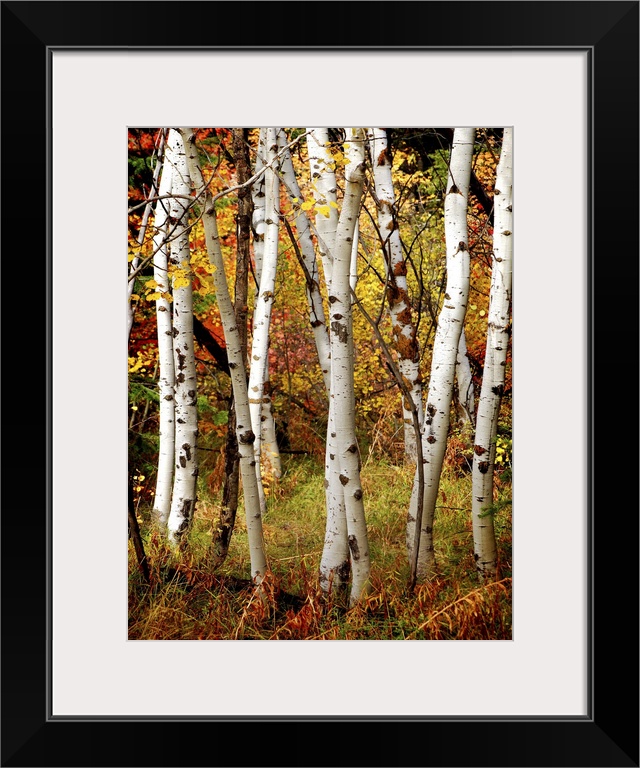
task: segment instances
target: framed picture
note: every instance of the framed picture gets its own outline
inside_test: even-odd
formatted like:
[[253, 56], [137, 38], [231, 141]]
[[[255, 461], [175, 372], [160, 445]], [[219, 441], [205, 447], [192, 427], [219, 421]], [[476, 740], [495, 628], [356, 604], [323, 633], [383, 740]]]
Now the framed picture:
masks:
[[[633, 451], [624, 440], [637, 429], [627, 413], [638, 388], [628, 377], [625, 357], [637, 351], [637, 300], [638, 2], [425, 2], [309, 4], [216, 2], [2, 2], [5, 254], [28, 255], [29, 270], [7, 279], [13, 295], [24, 285], [29, 315], [42, 312], [37, 334], [25, 323], [24, 341], [38, 349], [26, 386], [27, 413], [42, 412], [29, 434], [28, 490], [38, 475], [42, 490], [13, 515], [13, 497], [3, 515], [3, 766], [232, 765], [638, 766], [637, 515]], [[124, 157], [127, 125], [174, 125], [513, 125], [517, 236], [514, 278], [514, 400], [514, 549], [514, 635], [512, 641], [352, 643], [133, 642], [127, 641], [124, 516], [127, 447], [120, 426], [126, 384], [121, 256], [124, 222]], [[295, 82], [325, 91], [325, 98], [302, 103], [287, 90]], [[247, 89], [248, 72], [263, 71], [267, 62], [274, 65], [275, 80]], [[301, 44], [280, 45], [284, 29], [298, 29]]]

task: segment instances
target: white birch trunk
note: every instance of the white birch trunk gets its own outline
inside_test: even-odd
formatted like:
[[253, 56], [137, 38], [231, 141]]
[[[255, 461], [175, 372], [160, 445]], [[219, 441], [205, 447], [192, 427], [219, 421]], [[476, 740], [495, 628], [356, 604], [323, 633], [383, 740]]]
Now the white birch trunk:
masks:
[[474, 545], [474, 556], [478, 573], [483, 580], [494, 578], [497, 573], [497, 551], [493, 519], [490, 509], [493, 503], [493, 485], [498, 419], [502, 395], [504, 390], [506, 360], [509, 341], [513, 243], [513, 166], [512, 153], [513, 129], [508, 127], [504, 129], [502, 149], [496, 177], [494, 197], [494, 229], [492, 275], [488, 318], [487, 341], [484, 370], [478, 409], [472, 473], [472, 514]]
[[358, 275], [358, 252], [359, 230], [359, 223], [357, 220], [355, 228], [352, 247], [350, 263], [349, 282], [351, 291], [355, 292], [356, 291]]
[[416, 472], [408, 516], [407, 541], [410, 558], [412, 554], [419, 503], [422, 513], [417, 570], [418, 579], [430, 578], [435, 572], [435, 561], [433, 541], [433, 524], [439, 484], [447, 441], [459, 341], [465, 317], [469, 290], [469, 263], [467, 221], [468, 192], [475, 133], [475, 128], [456, 128], [454, 132], [445, 202], [445, 229], [447, 276], [444, 303], [440, 312], [434, 344], [430, 380], [422, 434], [422, 443], [424, 470], [424, 491], [422, 500], [417, 499], [418, 476]]
[[[387, 297], [392, 324], [393, 341], [397, 356], [398, 369], [403, 377], [417, 411], [419, 424], [423, 425], [422, 386], [419, 363], [420, 353], [414, 326], [406, 276], [407, 270], [396, 215], [391, 163], [385, 129], [369, 128], [368, 136], [378, 209], [378, 227], [384, 240], [382, 244], [387, 272]], [[402, 397], [404, 430], [405, 456], [414, 465], [417, 457], [415, 432], [411, 407]]]
[[[266, 216], [265, 211], [266, 198], [265, 185], [265, 175], [263, 174], [251, 187], [253, 206], [252, 222], [253, 230], [253, 244], [255, 279], [258, 286], [262, 269], [262, 263], [266, 225], [265, 220]], [[260, 171], [266, 163], [267, 128], [260, 128], [255, 167], [255, 174]]]
[[253, 448], [255, 437], [251, 427], [246, 374], [241, 342], [237, 327], [235, 314], [228, 287], [218, 233], [215, 206], [209, 191], [204, 192], [205, 185], [200, 167], [193, 130], [188, 128], [180, 128], [186, 150], [190, 173], [197, 194], [203, 193], [203, 223], [208, 253], [213, 269], [213, 279], [225, 337], [237, 418], [236, 426], [250, 555], [252, 580], [257, 583], [261, 582], [267, 570], [262, 527], [262, 517], [260, 507]]
[[277, 440], [269, 375], [269, 365], [267, 361], [262, 398], [261, 437], [261, 472], [264, 483], [269, 483], [280, 478], [282, 474], [282, 464]]
[[[325, 362], [322, 366], [326, 386], [330, 396], [325, 455], [325, 491], [327, 516], [324, 543], [319, 570], [319, 581], [322, 589], [328, 593], [339, 593], [348, 585], [352, 558], [350, 551], [345, 501], [345, 489], [340, 480], [340, 472], [336, 470], [339, 447], [336, 425], [335, 401], [333, 397], [333, 342], [329, 341], [329, 351], [324, 358]], [[307, 143], [313, 195], [317, 206], [325, 206], [323, 212], [317, 214], [315, 220], [319, 254], [321, 258], [328, 295], [332, 296], [331, 288], [338, 222], [337, 189], [333, 158], [328, 148], [329, 133], [327, 128], [312, 128], [307, 137]], [[351, 265], [354, 253], [351, 248], [346, 279], [350, 281]]]
[[[270, 408], [270, 397], [265, 404], [265, 382], [267, 375], [269, 338], [271, 314], [274, 297], [278, 250], [279, 214], [279, 181], [277, 169], [273, 167], [277, 152], [277, 129], [268, 127], [266, 139], [266, 162], [272, 165], [265, 172], [266, 201], [265, 206], [265, 234], [261, 273], [259, 279], [259, 288], [253, 315], [253, 335], [250, 360], [249, 391], [249, 399], [252, 429], [255, 436], [254, 451], [256, 464], [255, 468], [262, 512], [265, 512], [266, 503], [262, 481], [263, 461], [263, 425], [269, 418], [273, 418]], [[272, 431], [274, 441], [269, 447], [269, 460], [272, 465], [277, 455], [279, 461], [275, 440], [275, 427]]]
[[[159, 371], [158, 387], [159, 391], [159, 452], [153, 513], [160, 527], [164, 529], [169, 518], [175, 456], [175, 380], [173, 346], [173, 329], [171, 303], [161, 295], [156, 301]], [[159, 199], [155, 205], [153, 247], [155, 254], [153, 259], [154, 279], [157, 285], [156, 291], [160, 294], [169, 292], [168, 267], [170, 244], [166, 242], [168, 231], [168, 216], [170, 204], [169, 199]], [[172, 184], [172, 154], [169, 146], [165, 151], [165, 158], [158, 195], [163, 196], [171, 194]]]
[[183, 197], [190, 195], [190, 179], [183, 141], [177, 130], [171, 129], [168, 140], [172, 157], [172, 194], [176, 196], [170, 200], [170, 222], [175, 226], [171, 246], [171, 264], [175, 270], [172, 282], [173, 306], [173, 345], [175, 380], [175, 469], [171, 508], [167, 524], [169, 543], [175, 546], [187, 532], [191, 524], [195, 507], [198, 470], [196, 443], [198, 432], [197, 393], [193, 324], [192, 279], [189, 242], [188, 223], [189, 202]]
[[475, 422], [475, 411], [474, 388], [473, 379], [469, 359], [467, 354], [466, 337], [465, 331], [463, 327], [460, 339], [458, 349], [456, 364], [457, 398], [456, 409], [459, 424], [469, 423], [473, 425]]
[[360, 475], [360, 461], [355, 429], [354, 357], [350, 281], [350, 269], [354, 235], [364, 185], [364, 131], [360, 129], [347, 129], [347, 163], [345, 170], [345, 192], [336, 235], [331, 285], [329, 300], [331, 309], [331, 335], [332, 377], [331, 396], [334, 415], [332, 437], [335, 433], [335, 453], [330, 456], [330, 471], [343, 488], [352, 577], [350, 604], [354, 605], [370, 591], [370, 563], [367, 531]]
[[307, 136], [308, 157], [311, 175], [311, 182], [315, 201], [318, 206], [328, 206], [328, 217], [321, 213], [316, 215], [316, 228], [318, 236], [318, 249], [321, 257], [325, 280], [327, 286], [331, 285], [333, 252], [338, 222], [337, 197], [337, 188], [333, 157], [328, 147], [329, 141], [329, 133], [327, 128], [306, 128], [310, 132]]
[[[329, 338], [320, 288], [319, 276], [315, 251], [311, 235], [311, 227], [307, 214], [300, 206], [302, 195], [295, 174], [291, 157], [290, 150], [285, 150], [281, 159], [281, 171], [283, 182], [291, 199], [298, 201], [294, 206], [297, 237], [305, 272], [306, 293], [312, 329], [326, 390], [330, 392], [330, 347]], [[283, 131], [279, 133], [278, 140], [279, 149], [283, 149], [286, 145], [286, 138]]]

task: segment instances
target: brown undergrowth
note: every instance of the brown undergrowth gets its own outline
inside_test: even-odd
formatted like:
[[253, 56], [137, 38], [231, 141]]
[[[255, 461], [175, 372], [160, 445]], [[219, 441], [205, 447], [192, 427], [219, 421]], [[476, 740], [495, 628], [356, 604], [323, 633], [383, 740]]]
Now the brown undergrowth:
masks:
[[324, 533], [322, 473], [312, 461], [291, 460], [264, 518], [265, 541], [271, 570], [258, 588], [250, 581], [245, 529], [241, 509], [227, 560], [216, 573], [211, 570], [211, 529], [215, 519], [215, 499], [201, 500], [187, 545], [176, 553], [170, 551], [157, 532], [143, 532], [151, 573], [151, 585], [145, 584], [138, 569], [132, 545], [129, 554], [129, 640], [510, 640], [512, 636], [511, 508], [504, 500], [510, 492], [510, 483], [505, 476], [497, 485], [495, 523], [501, 568], [496, 581], [482, 584], [475, 573], [470, 514], [470, 478], [451, 472], [443, 475], [434, 531], [439, 572], [430, 582], [419, 584], [412, 592], [407, 589], [409, 570], [405, 548], [404, 528], [411, 486], [411, 471], [379, 461], [366, 462], [362, 478], [367, 506], [372, 592], [361, 604], [347, 610], [343, 598], [327, 596], [319, 589], [317, 574]]

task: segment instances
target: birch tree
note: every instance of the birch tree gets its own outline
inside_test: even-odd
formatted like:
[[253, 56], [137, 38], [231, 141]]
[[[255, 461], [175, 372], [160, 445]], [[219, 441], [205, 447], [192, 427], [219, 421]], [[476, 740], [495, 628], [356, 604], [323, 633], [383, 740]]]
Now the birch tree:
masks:
[[175, 373], [174, 364], [172, 308], [169, 300], [170, 284], [168, 274], [170, 245], [168, 238], [169, 201], [167, 196], [171, 193], [173, 173], [172, 169], [173, 159], [172, 147], [168, 145], [165, 151], [165, 159], [159, 189], [159, 199], [155, 205], [153, 247], [155, 254], [153, 260], [153, 270], [155, 285], [159, 372], [158, 386], [159, 392], [159, 448], [157, 473], [153, 512], [157, 522], [162, 528], [166, 527], [171, 507], [171, 496], [175, 455]]
[[[261, 174], [251, 186], [251, 192], [253, 204], [252, 224], [253, 234], [254, 274], [257, 286], [259, 285], [264, 247], [264, 241], [266, 226], [265, 220], [266, 216], [265, 212], [266, 198], [265, 183], [266, 185], [265, 175]], [[264, 169], [266, 162], [266, 152], [267, 128], [262, 127], [259, 131], [258, 144], [254, 169], [256, 174]]]
[[[333, 356], [334, 342], [330, 341], [330, 360], [329, 407], [325, 453], [326, 522], [324, 542], [319, 571], [319, 578], [322, 589], [328, 593], [340, 593], [346, 590], [349, 581], [352, 559], [350, 555], [345, 500], [345, 490], [338, 473], [334, 471], [335, 458], [338, 452], [337, 432], [335, 422], [336, 414], [333, 398]], [[331, 303], [334, 255], [338, 223], [337, 184], [335, 172], [335, 162], [330, 150], [329, 132], [327, 128], [308, 128], [307, 144], [312, 190], [316, 212], [315, 223], [320, 259], [323, 269], [327, 294]], [[352, 242], [348, 272], [349, 286], [351, 283], [351, 264], [353, 260], [353, 246]]]
[[[234, 309], [239, 338], [243, 353], [243, 360], [247, 361], [248, 275], [250, 260], [250, 251], [252, 204], [251, 191], [246, 185], [250, 175], [250, 164], [247, 142], [247, 128], [233, 128], [233, 151], [238, 186], [237, 245], [234, 296]], [[219, 567], [226, 558], [235, 524], [240, 488], [240, 472], [238, 448], [236, 433], [236, 408], [231, 394], [229, 409], [229, 416], [225, 450], [225, 475], [222, 492], [219, 527], [214, 533], [215, 568]]]
[[[422, 398], [422, 385], [420, 371], [420, 352], [412, 316], [412, 307], [406, 279], [407, 271], [397, 218], [391, 163], [385, 130], [380, 128], [370, 128], [367, 133], [375, 187], [376, 205], [378, 213], [378, 226], [381, 237], [386, 269], [387, 288], [386, 292], [392, 324], [393, 342], [398, 358], [398, 367], [405, 380], [418, 413], [419, 424], [423, 423]], [[405, 454], [408, 460], [415, 464], [417, 455], [415, 434], [411, 405], [403, 398], [403, 411]]]
[[307, 143], [309, 164], [311, 175], [311, 183], [317, 211], [315, 223], [318, 237], [318, 246], [327, 287], [331, 285], [333, 252], [338, 222], [337, 187], [335, 172], [335, 164], [330, 149], [329, 132], [327, 128], [308, 128]]
[[311, 326], [313, 331], [315, 344], [326, 390], [330, 391], [330, 345], [320, 285], [320, 278], [314, 245], [311, 234], [311, 224], [306, 212], [301, 206], [302, 194], [296, 177], [290, 152], [286, 147], [286, 137], [283, 130], [278, 134], [278, 146], [282, 150], [281, 171], [283, 182], [293, 206], [297, 238], [290, 232], [292, 244], [298, 250], [299, 258], [305, 277], [305, 286]]
[[417, 577], [421, 579], [430, 578], [436, 570], [433, 541], [433, 526], [437, 496], [447, 440], [459, 342], [465, 317], [469, 290], [469, 262], [467, 220], [468, 193], [475, 134], [475, 128], [456, 128], [453, 138], [444, 206], [447, 275], [444, 302], [440, 311], [434, 343], [430, 378], [422, 434], [422, 445], [424, 468], [424, 490], [422, 499], [418, 498], [418, 478], [416, 472], [408, 515], [407, 536], [408, 552], [413, 555], [417, 518], [421, 518], [417, 567]]
[[203, 211], [202, 215], [206, 244], [213, 271], [213, 280], [225, 338], [236, 410], [236, 429], [240, 458], [240, 465], [251, 566], [251, 575], [255, 583], [260, 583], [266, 574], [267, 566], [263, 536], [261, 513], [253, 447], [255, 435], [251, 427], [246, 371], [241, 340], [238, 331], [235, 314], [228, 287], [224, 263], [219, 238], [214, 200], [203, 177], [198, 156], [193, 129], [180, 128], [186, 151], [190, 175], [195, 188], [197, 200]]
[[178, 131], [172, 129], [169, 134], [172, 162], [172, 197], [170, 201], [169, 220], [174, 226], [174, 233], [172, 237], [170, 265], [173, 301], [173, 346], [175, 381], [175, 468], [170, 515], [167, 523], [169, 542], [175, 546], [190, 526], [195, 506], [198, 469], [196, 442], [198, 431], [197, 392], [193, 321], [192, 276], [190, 261], [189, 235], [187, 218], [189, 209], [190, 179], [183, 141]]
[[[275, 439], [275, 427], [268, 422], [273, 420], [270, 397], [264, 390], [268, 372], [268, 358], [270, 323], [275, 292], [275, 285], [278, 251], [279, 217], [279, 177], [275, 166], [278, 149], [276, 128], [268, 128], [266, 133], [265, 210], [265, 232], [262, 265], [258, 277], [259, 284], [253, 318], [253, 333], [249, 381], [249, 400], [252, 430], [255, 436], [254, 448], [256, 472], [261, 509], [264, 513], [266, 504], [262, 480], [262, 463], [279, 476], [279, 456]], [[267, 440], [262, 439], [266, 434]]]
[[456, 381], [457, 387], [456, 410], [458, 417], [458, 421], [461, 425], [467, 423], [473, 425], [475, 422], [475, 411], [474, 388], [473, 379], [469, 360], [467, 352], [466, 337], [465, 331], [463, 327], [459, 343], [456, 361]]
[[349, 604], [353, 605], [370, 591], [369, 573], [370, 565], [367, 530], [360, 476], [360, 461], [355, 426], [354, 355], [350, 269], [354, 234], [364, 187], [365, 135], [363, 129], [352, 128], [347, 130], [345, 178], [345, 191], [336, 233], [329, 300], [330, 306], [330, 335], [332, 363], [330, 409], [334, 413], [330, 423], [334, 430], [329, 436], [334, 442], [336, 453], [329, 456], [329, 470], [332, 477], [337, 479], [343, 489], [352, 578]]
[[492, 268], [485, 362], [477, 416], [472, 475], [472, 514], [475, 563], [480, 577], [485, 580], [495, 577], [497, 572], [497, 551], [492, 510], [494, 473], [498, 419], [505, 380], [505, 370], [510, 331], [510, 315], [512, 272], [513, 232], [513, 168], [512, 153], [513, 129], [507, 126], [504, 130], [502, 148], [496, 176], [494, 196], [494, 234]]
[[[295, 174], [289, 151], [284, 154], [281, 168], [284, 182], [294, 207], [294, 217], [297, 234], [297, 243], [291, 231], [290, 235], [304, 273], [309, 314], [319, 361], [328, 398], [331, 391], [331, 349], [321, 291], [318, 264], [311, 235], [312, 225], [301, 202], [302, 196]], [[330, 463], [336, 452], [333, 413], [330, 408], [327, 430], [325, 456], [326, 521], [324, 542], [319, 569], [319, 581], [324, 593], [341, 594], [348, 585], [350, 573], [350, 561], [347, 526], [344, 502], [344, 490], [339, 480], [330, 470]], [[323, 243], [325, 263], [331, 264], [333, 257]], [[325, 165], [315, 167], [316, 181], [324, 173]], [[325, 206], [325, 196], [314, 198], [320, 206]], [[353, 250], [352, 246], [351, 271], [353, 271]], [[337, 205], [326, 207], [337, 211]], [[358, 247], [354, 235], [354, 248]], [[284, 136], [280, 139], [284, 147]]]

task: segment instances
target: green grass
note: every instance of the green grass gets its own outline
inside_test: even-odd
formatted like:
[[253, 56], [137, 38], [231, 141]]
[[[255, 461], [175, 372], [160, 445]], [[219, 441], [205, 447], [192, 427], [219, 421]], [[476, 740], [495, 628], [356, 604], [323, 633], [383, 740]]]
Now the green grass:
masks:
[[444, 467], [434, 528], [438, 575], [428, 583], [420, 584], [411, 593], [408, 589], [409, 569], [405, 543], [405, 526], [413, 476], [409, 469], [371, 458], [361, 470], [369, 537], [372, 593], [363, 603], [349, 610], [325, 597], [319, 589], [317, 577], [325, 525], [323, 467], [312, 458], [286, 457], [283, 476], [270, 493], [263, 523], [266, 548], [270, 571], [261, 597], [250, 581], [250, 568], [244, 512], [240, 507], [227, 559], [216, 572], [212, 572], [211, 534], [217, 522], [217, 499], [204, 496], [198, 503], [189, 541], [179, 553], [170, 552], [157, 532], [150, 532], [143, 522], [142, 531], [152, 574], [151, 587], [142, 582], [131, 544], [129, 558], [129, 639], [511, 639], [511, 529], [510, 484], [506, 474], [496, 480], [497, 500], [494, 517], [500, 560], [500, 574], [497, 582], [481, 584], [475, 572], [471, 521], [471, 478]]

